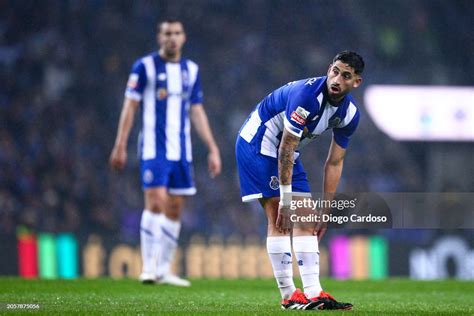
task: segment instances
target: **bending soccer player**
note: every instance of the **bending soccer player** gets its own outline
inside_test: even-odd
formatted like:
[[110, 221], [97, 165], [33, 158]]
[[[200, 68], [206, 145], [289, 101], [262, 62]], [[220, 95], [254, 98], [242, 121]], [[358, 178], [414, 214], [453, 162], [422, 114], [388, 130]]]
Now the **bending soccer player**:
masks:
[[183, 58], [181, 50], [186, 38], [182, 22], [175, 20], [168, 20], [158, 24], [157, 31], [157, 39], [159, 46], [159, 51], [141, 58], [134, 64], [128, 81], [115, 144], [110, 157], [110, 164], [115, 169], [123, 169], [127, 159], [127, 143], [136, 110], [141, 104], [142, 124], [139, 149], [141, 176], [144, 192], [145, 208], [142, 215], [140, 230], [141, 251], [143, 267], [140, 277], [141, 281], [148, 284], [157, 282], [179, 286], [189, 286], [190, 282], [175, 275], [170, 272], [170, 265], [176, 251], [181, 226], [180, 219], [186, 196], [194, 195], [196, 191], [193, 178], [192, 165], [192, 152], [190, 134], [190, 118], [198, 134], [209, 149], [208, 162], [210, 176], [215, 177], [221, 173], [221, 162], [219, 150], [215, 142], [202, 104], [203, 96], [201, 89], [199, 68], [193, 61]]
[[[332, 129], [333, 136], [324, 168], [323, 195], [328, 196], [335, 192], [342, 173], [344, 156], [351, 136], [356, 129], [359, 121], [359, 112], [349, 91], [361, 86], [364, 61], [356, 52], [345, 51], [336, 55], [330, 65], [326, 76], [294, 81], [272, 92], [259, 103], [241, 128], [236, 144], [236, 155], [238, 167], [242, 200], [246, 202], [258, 199], [264, 210], [268, 219], [267, 242], [267, 250], [282, 298], [281, 307], [285, 309], [352, 309], [352, 304], [339, 302], [323, 290], [319, 278], [319, 248], [318, 243], [326, 231], [326, 226], [318, 221], [309, 226], [296, 226], [292, 229], [289, 209], [292, 195], [311, 195], [306, 173], [299, 158], [300, 149], [328, 129]], [[293, 247], [303, 284], [304, 292], [296, 288], [293, 281], [291, 231], [293, 240]]]

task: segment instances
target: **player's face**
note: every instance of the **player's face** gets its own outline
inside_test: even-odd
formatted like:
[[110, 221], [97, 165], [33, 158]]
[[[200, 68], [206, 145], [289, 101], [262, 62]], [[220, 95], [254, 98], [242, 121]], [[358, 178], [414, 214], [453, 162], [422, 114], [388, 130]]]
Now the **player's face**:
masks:
[[186, 41], [186, 37], [184, 32], [183, 25], [179, 22], [170, 23], [166, 22], [161, 25], [160, 31], [158, 35], [158, 43], [161, 49], [162, 49], [166, 56], [172, 58], [180, 54], [182, 47]]
[[361, 84], [362, 80], [361, 76], [355, 73], [353, 68], [346, 64], [338, 60], [334, 63], [330, 65], [328, 71], [327, 88], [330, 100], [338, 102], [348, 93], [353, 89], [358, 87]]

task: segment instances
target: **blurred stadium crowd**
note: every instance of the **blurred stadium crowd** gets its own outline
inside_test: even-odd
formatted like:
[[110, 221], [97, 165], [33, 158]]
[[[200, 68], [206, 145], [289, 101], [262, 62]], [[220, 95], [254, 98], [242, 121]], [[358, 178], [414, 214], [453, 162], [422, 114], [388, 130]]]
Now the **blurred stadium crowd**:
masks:
[[[331, 59], [338, 52], [345, 49], [357, 50], [366, 60], [365, 87], [371, 84], [424, 84], [472, 85], [473, 58], [474, 42], [472, 35], [474, 10], [471, 1], [349, 1], [179, 1], [1, 1], [0, 7], [0, 232], [14, 232], [18, 224], [42, 231], [121, 232], [121, 238], [133, 240], [138, 237], [136, 229], [143, 204], [136, 155], [136, 139], [139, 117], [129, 144], [129, 160], [125, 173], [113, 174], [106, 163], [113, 144], [128, 73], [134, 60], [156, 49], [155, 26], [159, 19], [176, 16], [184, 21], [188, 36], [184, 54], [201, 65], [206, 108], [223, 157], [224, 173], [215, 181], [207, 176], [206, 153], [196, 137], [194, 145], [195, 167], [198, 195], [191, 200], [184, 221], [186, 230], [210, 233], [261, 233], [265, 228], [263, 216], [256, 206], [247, 206], [240, 203], [234, 158], [234, 142], [238, 129], [257, 102], [275, 88], [289, 81], [324, 74]], [[404, 144], [393, 141], [379, 131], [364, 113], [363, 88], [355, 94], [364, 116], [359, 129], [350, 146], [340, 189], [352, 191], [422, 191], [426, 189], [425, 144]], [[320, 142], [308, 147], [302, 155], [314, 190], [320, 188], [322, 169], [329, 139], [327, 134]]]

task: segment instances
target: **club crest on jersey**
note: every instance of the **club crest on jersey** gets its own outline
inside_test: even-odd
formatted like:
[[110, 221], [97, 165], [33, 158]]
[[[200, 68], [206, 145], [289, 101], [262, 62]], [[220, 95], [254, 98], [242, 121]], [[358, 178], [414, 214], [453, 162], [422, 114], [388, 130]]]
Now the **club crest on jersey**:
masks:
[[328, 125], [328, 129], [331, 128], [337, 127], [340, 123], [341, 122], [341, 118], [340, 117], [336, 117], [334, 118], [329, 120]]
[[273, 190], [278, 190], [279, 188], [279, 181], [278, 177], [274, 176], [271, 176], [271, 178], [269, 184], [270, 188]]
[[306, 124], [306, 120], [310, 112], [301, 107], [299, 107], [294, 111], [292, 112], [291, 116], [291, 120], [292, 120], [301, 125], [305, 125]]
[[143, 174], [143, 181], [147, 184], [148, 184], [152, 183], [153, 179], [154, 178], [153, 173], [150, 169], [146, 169]]
[[156, 92], [156, 96], [158, 100], [162, 100], [166, 98], [168, 94], [166, 89], [164, 88], [158, 88]]
[[131, 89], [135, 89], [137, 86], [138, 82], [138, 78], [139, 78], [138, 74], [132, 73], [134, 74], [130, 74], [130, 75], [127, 82], [127, 87]]

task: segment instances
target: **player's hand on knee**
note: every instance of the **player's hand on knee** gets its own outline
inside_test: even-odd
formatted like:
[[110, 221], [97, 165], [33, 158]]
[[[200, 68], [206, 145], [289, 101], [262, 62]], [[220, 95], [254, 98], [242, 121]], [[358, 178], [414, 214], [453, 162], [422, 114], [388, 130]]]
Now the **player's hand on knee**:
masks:
[[291, 220], [291, 216], [293, 213], [289, 205], [282, 205], [280, 202], [278, 210], [278, 214], [276, 222], [276, 227], [279, 231], [280, 233], [289, 234], [291, 231], [293, 227], [293, 223]]
[[321, 240], [326, 232], [327, 230], [327, 222], [324, 221], [322, 215], [324, 214], [328, 214], [330, 210], [328, 209], [325, 209], [317, 211], [318, 214], [317, 215], [319, 219], [316, 223], [313, 233], [313, 235], [318, 237], [318, 241], [322, 241]]
[[322, 241], [321, 240], [326, 232], [327, 230], [327, 224], [326, 222], [318, 221], [316, 225], [313, 232], [313, 235], [318, 237], [318, 241]]

